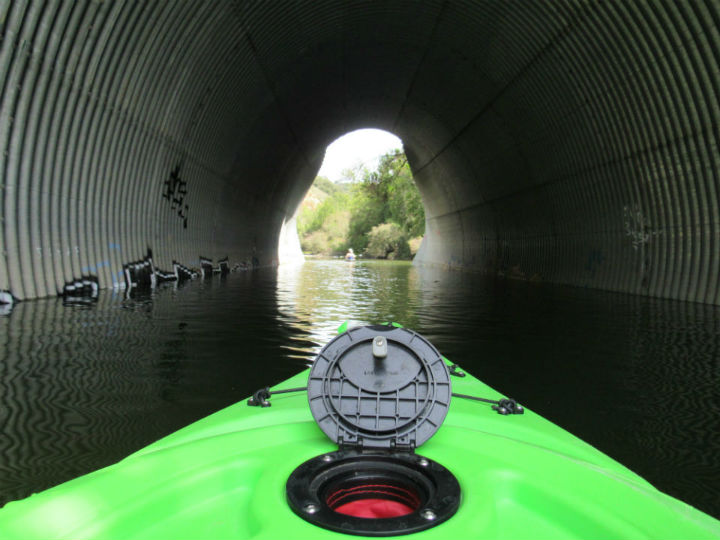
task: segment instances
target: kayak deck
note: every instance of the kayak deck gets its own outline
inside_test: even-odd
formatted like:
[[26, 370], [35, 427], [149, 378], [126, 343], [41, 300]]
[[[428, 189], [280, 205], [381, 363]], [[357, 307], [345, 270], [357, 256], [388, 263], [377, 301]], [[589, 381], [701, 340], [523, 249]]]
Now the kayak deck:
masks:
[[[310, 412], [305, 392], [272, 395], [270, 408], [250, 407], [243, 400], [148, 446], [115, 464], [20, 501], [8, 503], [0, 512], [0, 539], [101, 538], [105, 539], [210, 538], [329, 538], [343, 535], [312, 525], [294, 514], [286, 503], [284, 487], [289, 475], [301, 462], [337, 449], [316, 424]], [[447, 417], [438, 432], [416, 452], [448, 467], [458, 480], [463, 494], [459, 509], [451, 519], [435, 527], [412, 535], [424, 538], [673, 538], [720, 538], [720, 522], [682, 502], [656, 490], [649, 483], [589, 445], [527, 409], [523, 415], [500, 415], [487, 404], [453, 397]], [[469, 374], [463, 378], [453, 378], [453, 392], [495, 399], [504, 397]], [[280, 383], [274, 390], [306, 386], [308, 370]]]

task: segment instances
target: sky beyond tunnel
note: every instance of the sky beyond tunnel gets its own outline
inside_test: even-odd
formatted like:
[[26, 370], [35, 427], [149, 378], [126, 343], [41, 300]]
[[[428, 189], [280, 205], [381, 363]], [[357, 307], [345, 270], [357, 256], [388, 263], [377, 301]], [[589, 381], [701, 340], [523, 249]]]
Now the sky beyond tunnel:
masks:
[[328, 146], [323, 163], [317, 175], [324, 176], [336, 183], [343, 178], [342, 172], [346, 169], [352, 169], [359, 165], [373, 171], [378, 165], [380, 156], [394, 149], [402, 149], [402, 141], [392, 134], [382, 130], [372, 129], [362, 129], [347, 134], [339, 138]]

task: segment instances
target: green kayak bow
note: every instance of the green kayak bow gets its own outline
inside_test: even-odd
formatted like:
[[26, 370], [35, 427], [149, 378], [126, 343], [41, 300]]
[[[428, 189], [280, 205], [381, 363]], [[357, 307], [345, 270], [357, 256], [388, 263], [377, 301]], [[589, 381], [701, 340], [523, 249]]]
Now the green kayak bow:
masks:
[[659, 490], [626, 468], [564, 430], [521, 406], [446, 361], [423, 336], [397, 326], [381, 325], [346, 329], [320, 351], [312, 368], [172, 434], [112, 465], [0, 509], [0, 539], [223, 539], [336, 538], [349, 535], [380, 536], [410, 535], [425, 539], [469, 538], [606, 539], [720, 538], [720, 522]]

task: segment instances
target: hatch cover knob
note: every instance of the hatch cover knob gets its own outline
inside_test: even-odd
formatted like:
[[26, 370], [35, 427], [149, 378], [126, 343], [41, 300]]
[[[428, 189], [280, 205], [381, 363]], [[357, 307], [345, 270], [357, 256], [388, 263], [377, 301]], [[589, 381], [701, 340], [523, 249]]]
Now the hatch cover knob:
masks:
[[377, 336], [373, 339], [372, 352], [374, 357], [380, 359], [387, 357], [387, 343], [386, 339], [382, 336]]

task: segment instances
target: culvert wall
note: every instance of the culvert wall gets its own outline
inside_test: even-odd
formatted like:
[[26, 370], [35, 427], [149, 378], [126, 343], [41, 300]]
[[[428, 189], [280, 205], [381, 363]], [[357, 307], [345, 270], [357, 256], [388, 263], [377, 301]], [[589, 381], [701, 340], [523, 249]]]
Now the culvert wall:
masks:
[[174, 262], [199, 269], [201, 256], [236, 264], [275, 265], [281, 225], [291, 216], [318, 169], [327, 143], [352, 129], [374, 126], [401, 136], [427, 210], [427, 236], [419, 257], [420, 262], [495, 275], [720, 304], [719, 172], [720, 5], [717, 1], [503, 2], [496, 0], [449, 1], [131, 2], [0, 1], [0, 289], [22, 299], [57, 294], [85, 278], [101, 287], [126, 286], [129, 264], [152, 261], [152, 268], [172, 272]]

